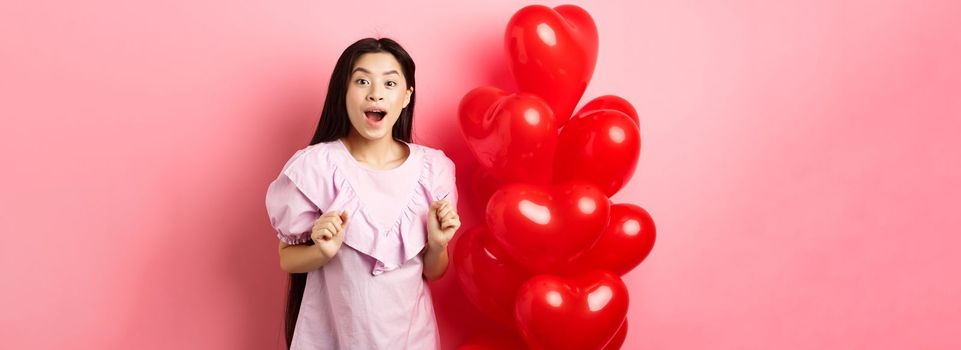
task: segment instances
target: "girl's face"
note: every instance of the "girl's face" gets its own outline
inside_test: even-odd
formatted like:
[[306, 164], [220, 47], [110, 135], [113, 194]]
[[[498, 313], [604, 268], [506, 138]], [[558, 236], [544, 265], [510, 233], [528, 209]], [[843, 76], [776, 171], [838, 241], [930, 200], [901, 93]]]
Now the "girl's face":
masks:
[[374, 140], [392, 136], [392, 130], [401, 112], [409, 103], [413, 88], [408, 86], [399, 63], [391, 53], [376, 52], [364, 54], [357, 59], [353, 68], [348, 85], [346, 96], [346, 105], [349, 118], [354, 130], [364, 138]]

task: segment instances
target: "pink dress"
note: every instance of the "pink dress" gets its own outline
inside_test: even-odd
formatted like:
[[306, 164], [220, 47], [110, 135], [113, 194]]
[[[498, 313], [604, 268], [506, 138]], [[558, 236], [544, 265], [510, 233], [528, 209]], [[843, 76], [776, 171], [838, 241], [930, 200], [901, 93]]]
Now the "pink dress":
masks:
[[439, 340], [430, 291], [423, 277], [422, 251], [426, 246], [426, 222], [430, 202], [446, 197], [456, 207], [455, 164], [440, 150], [409, 143], [410, 155], [400, 167], [387, 170], [373, 170], [357, 162], [340, 140], [308, 146], [296, 152], [284, 166], [279, 176], [267, 188], [266, 205], [271, 224], [280, 239], [292, 245], [309, 241], [313, 223], [323, 212], [347, 210], [349, 217], [343, 245], [335, 257], [322, 267], [308, 273], [304, 295], [291, 345], [292, 350], [326, 349], [440, 349]]

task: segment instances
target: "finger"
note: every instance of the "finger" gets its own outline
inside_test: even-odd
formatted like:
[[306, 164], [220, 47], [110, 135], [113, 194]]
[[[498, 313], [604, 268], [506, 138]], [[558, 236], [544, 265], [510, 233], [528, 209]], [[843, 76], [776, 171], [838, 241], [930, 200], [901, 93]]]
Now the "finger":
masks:
[[312, 234], [312, 239], [316, 242], [329, 239], [330, 235], [328, 230], [326, 229], [322, 229], [313, 235]]
[[447, 220], [447, 225], [444, 227], [446, 228], [460, 227], [460, 220], [457, 218], [449, 218], [451, 219]]
[[338, 231], [336, 226], [335, 226], [333, 222], [328, 222], [326, 226], [324, 228], [333, 235], [334, 234]]
[[314, 226], [321, 226], [321, 227], [326, 223], [331, 221], [335, 217], [333, 213], [326, 213], [320, 217], [316, 220], [314, 222]]
[[443, 227], [446, 228], [453, 226], [453, 225], [455, 222], [456, 221], [452, 218], [445, 218], [443, 221]]
[[349, 217], [348, 213], [345, 211], [343, 211], [340, 216], [340, 218], [344, 224], [345, 223], [347, 222]]
[[447, 218], [452, 214], [452, 210], [449, 208], [444, 208], [439, 210], [439, 217], [446, 218]]
[[337, 222], [342, 221], [342, 212], [335, 212], [327, 218], [329, 221], [333, 221]]

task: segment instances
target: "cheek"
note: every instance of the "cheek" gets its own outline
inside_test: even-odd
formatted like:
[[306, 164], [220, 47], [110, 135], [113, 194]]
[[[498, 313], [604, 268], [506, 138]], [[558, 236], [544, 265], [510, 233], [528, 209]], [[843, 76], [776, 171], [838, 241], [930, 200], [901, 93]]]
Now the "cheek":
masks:
[[346, 102], [348, 106], [353, 105], [357, 105], [364, 99], [360, 95], [360, 90], [355, 88], [348, 88], [346, 95]]
[[403, 92], [399, 92], [401, 93], [394, 94], [392, 97], [392, 105], [397, 108], [395, 109], [400, 109], [404, 107], [404, 103], [406, 96], [407, 95]]
[[365, 98], [362, 94], [358, 92], [358, 89], [349, 89], [346, 94], [346, 99], [345, 104], [347, 109], [348, 115], [355, 118], [354, 114], [358, 114], [355, 112], [361, 109], [364, 103]]

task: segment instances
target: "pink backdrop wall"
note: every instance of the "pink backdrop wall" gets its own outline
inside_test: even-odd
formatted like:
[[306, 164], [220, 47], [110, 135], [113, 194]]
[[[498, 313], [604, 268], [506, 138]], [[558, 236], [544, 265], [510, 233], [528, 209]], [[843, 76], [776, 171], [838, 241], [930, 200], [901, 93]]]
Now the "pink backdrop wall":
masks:
[[[306, 145], [313, 131], [330, 70], [341, 49], [362, 36], [390, 36], [405, 44], [418, 64], [416, 142], [444, 149], [459, 165], [461, 185], [476, 165], [456, 130], [455, 113], [460, 97], [475, 85], [492, 84], [513, 89], [501, 43], [507, 19], [527, 2], [489, 1], [484, 5], [414, 2], [227, 1], [137, 2], [107, 0], [72, 2], [42, 0], [0, 2], [0, 141], [3, 191], [0, 201], [0, 348], [61, 349], [266, 349], [280, 343], [284, 281], [263, 203], [266, 186], [293, 151]], [[648, 260], [624, 278], [631, 291], [629, 349], [896, 348], [956, 349], [960, 347], [961, 302], [960, 255], [961, 203], [961, 1], [673, 1], [580, 2], [594, 17], [601, 33], [598, 66], [584, 99], [615, 93], [633, 102], [641, 116], [643, 146], [638, 173], [614, 201], [640, 204], [654, 215], [660, 237]], [[449, 275], [433, 286], [446, 346], [455, 346], [480, 323]], [[465, 228], [478, 223], [478, 213], [462, 204]]]

